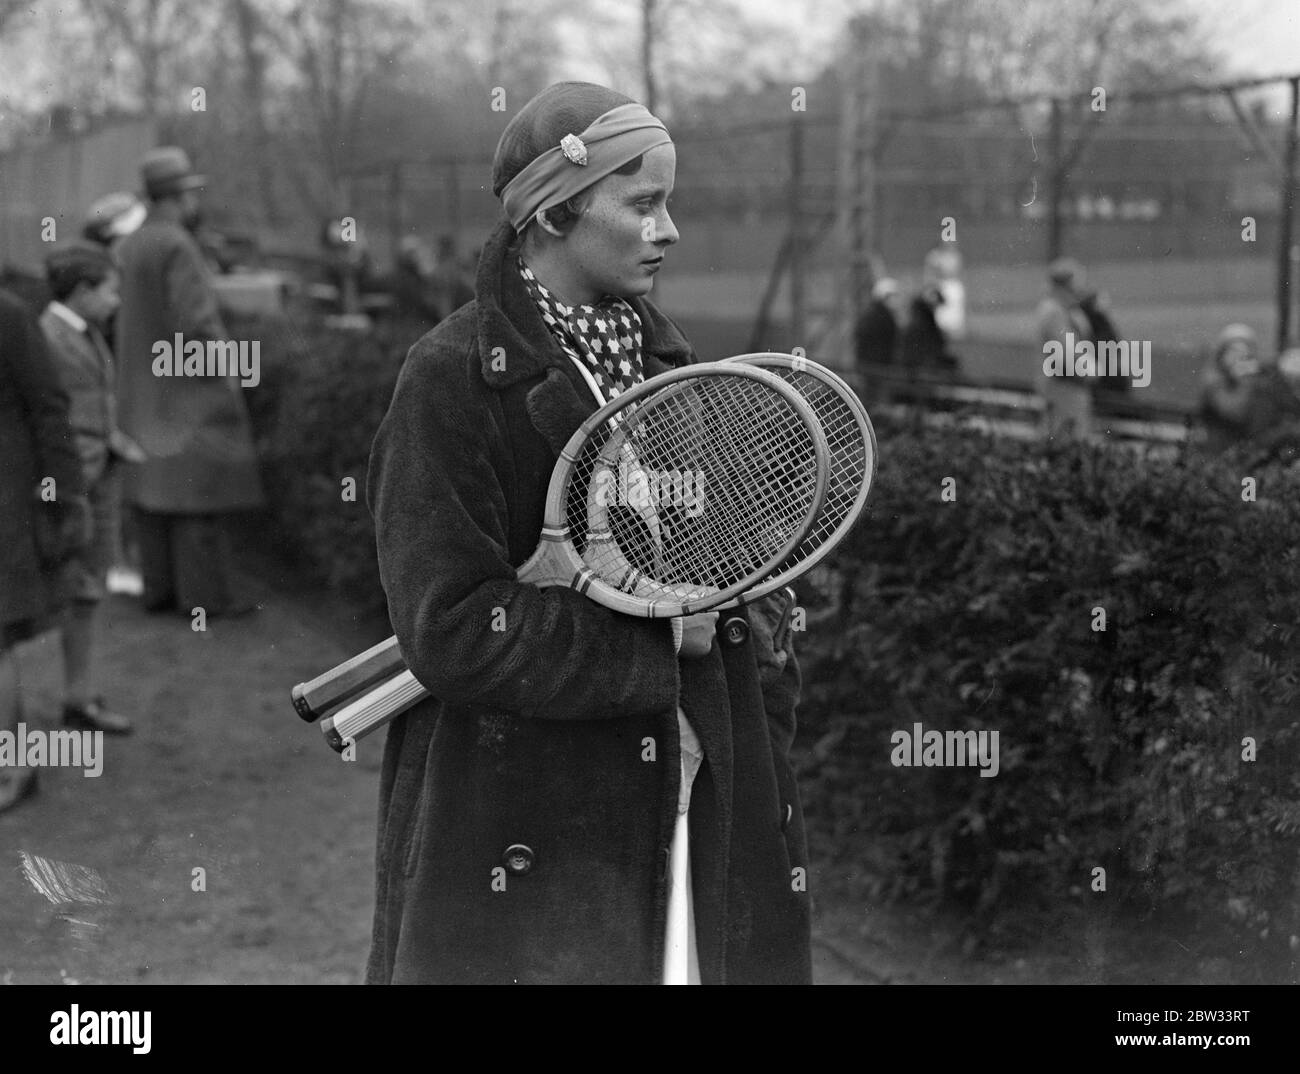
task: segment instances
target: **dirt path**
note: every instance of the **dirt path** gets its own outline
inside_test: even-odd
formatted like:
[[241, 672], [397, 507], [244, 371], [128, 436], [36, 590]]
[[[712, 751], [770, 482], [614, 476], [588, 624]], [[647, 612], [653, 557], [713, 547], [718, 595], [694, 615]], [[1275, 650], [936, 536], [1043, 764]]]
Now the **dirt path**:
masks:
[[[325, 745], [317, 729], [295, 719], [288, 702], [289, 687], [352, 653], [375, 625], [348, 626], [312, 600], [282, 591], [269, 596], [258, 615], [234, 621], [211, 620], [203, 633], [192, 630], [189, 619], [145, 615], [133, 599], [113, 596], [105, 607], [102, 653], [104, 693], [114, 708], [136, 719], [136, 735], [105, 741], [102, 776], [88, 779], [75, 769], [43, 769], [38, 797], [0, 817], [0, 981], [7, 983], [347, 983], [360, 981], [369, 940], [379, 738], [362, 741], [354, 763], [345, 763]], [[30, 727], [55, 728], [60, 682], [54, 635], [48, 635], [20, 650]], [[42, 895], [23, 872], [23, 857], [51, 862], [83, 897], [59, 905]], [[827, 983], [877, 982], [883, 976], [860, 968], [823, 942], [814, 947], [818, 979]]]
[[[103, 775], [86, 779], [79, 770], [42, 770], [39, 797], [0, 818], [0, 979], [16, 982], [347, 982], [359, 980], [369, 932], [378, 746], [362, 750], [356, 763], [343, 764], [314, 729], [294, 719], [288, 704], [287, 687], [348, 654], [304, 625], [292, 606], [274, 597], [258, 615], [192, 630], [188, 619], [144, 615], [130, 598], [114, 597], [106, 608], [104, 692], [115, 708], [136, 718], [137, 734], [127, 739], [105, 739]], [[21, 873], [21, 852], [94, 870], [108, 888], [107, 902], [56, 906], [37, 892]], [[52, 636], [22, 650], [29, 725], [53, 726], [59, 680]], [[195, 869], [202, 869], [206, 890], [196, 891]]]

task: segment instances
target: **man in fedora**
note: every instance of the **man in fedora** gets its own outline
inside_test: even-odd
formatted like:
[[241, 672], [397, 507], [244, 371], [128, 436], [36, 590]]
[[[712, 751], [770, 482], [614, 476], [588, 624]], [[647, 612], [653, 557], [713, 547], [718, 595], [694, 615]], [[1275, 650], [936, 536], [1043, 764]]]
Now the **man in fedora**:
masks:
[[121, 305], [117, 322], [117, 353], [120, 366], [120, 426], [147, 455], [128, 480], [126, 499], [135, 507], [146, 609], [190, 613], [201, 607], [207, 615], [238, 614], [254, 607], [239, 590], [232, 560], [229, 529], [232, 513], [261, 507], [263, 497], [248, 412], [237, 375], [154, 375], [155, 345], [182, 336], [184, 343], [227, 340], [206, 264], [192, 232], [200, 220], [199, 190], [207, 180], [194, 172], [186, 152], [176, 146], [152, 149], [142, 160], [141, 171], [149, 212], [139, 229], [122, 239], [116, 251], [121, 267]]

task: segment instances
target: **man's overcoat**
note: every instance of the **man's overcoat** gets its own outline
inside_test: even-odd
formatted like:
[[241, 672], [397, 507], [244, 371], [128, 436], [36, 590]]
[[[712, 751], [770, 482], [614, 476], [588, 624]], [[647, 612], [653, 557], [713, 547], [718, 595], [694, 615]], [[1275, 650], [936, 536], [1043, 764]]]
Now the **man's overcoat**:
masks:
[[[412, 347], [373, 447], [367, 496], [376, 521], [379, 563], [395, 632], [408, 665], [433, 695], [390, 725], [383, 761], [377, 857], [377, 902], [368, 978], [374, 982], [655, 983], [662, 969], [667, 858], [679, 787], [678, 699], [707, 752], [690, 809], [697, 933], [703, 982], [807, 982], [811, 976], [804, 824], [789, 754], [799, 682], [797, 664], [783, 641], [774, 645], [776, 601], [721, 615], [749, 621], [737, 642], [717, 641], [706, 658], [678, 661], [668, 622], [621, 616], [568, 589], [518, 584], [514, 572], [537, 548], [549, 478], [561, 446], [596, 406], [579, 374], [557, 346], [520, 281], [508, 223], [485, 244], [474, 300]], [[648, 301], [632, 299], [643, 324], [646, 376], [696, 360], [677, 328]]]
[[122, 240], [116, 251], [122, 267], [121, 304], [116, 323], [119, 370], [119, 424], [149, 457], [128, 475], [126, 500], [156, 513], [207, 514], [259, 507], [264, 502], [248, 411], [238, 376], [155, 376], [155, 344], [174, 345], [177, 332], [185, 343], [227, 340], [215, 294], [198, 245], [184, 227], [151, 215], [139, 230]]

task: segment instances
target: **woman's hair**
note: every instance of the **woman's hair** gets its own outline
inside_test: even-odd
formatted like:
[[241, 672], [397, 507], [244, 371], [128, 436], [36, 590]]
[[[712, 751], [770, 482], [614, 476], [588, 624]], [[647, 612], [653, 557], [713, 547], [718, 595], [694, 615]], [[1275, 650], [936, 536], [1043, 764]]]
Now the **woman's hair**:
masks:
[[[497, 146], [492, 168], [492, 191], [498, 198], [508, 183], [541, 154], [555, 147], [568, 134], [578, 135], [598, 118], [614, 108], [634, 102], [632, 98], [602, 86], [583, 82], [561, 82], [549, 86], [526, 103], [507, 125]], [[548, 217], [561, 231], [571, 227], [590, 202], [590, 187], [548, 210]], [[614, 172], [623, 175], [636, 173], [643, 163], [639, 156]]]

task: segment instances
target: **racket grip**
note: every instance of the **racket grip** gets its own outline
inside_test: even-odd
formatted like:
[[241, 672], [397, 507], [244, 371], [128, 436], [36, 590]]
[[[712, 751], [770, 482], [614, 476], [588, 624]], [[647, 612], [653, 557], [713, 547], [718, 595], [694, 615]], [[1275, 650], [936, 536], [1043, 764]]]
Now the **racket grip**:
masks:
[[304, 721], [313, 722], [328, 711], [345, 703], [397, 674], [406, 667], [395, 636], [389, 638], [310, 680], [293, 686], [292, 697], [295, 710]]
[[337, 752], [342, 753], [349, 742], [356, 742], [383, 726], [400, 714], [430, 695], [409, 670], [404, 670], [348, 704], [321, 723], [321, 730], [330, 746]]

